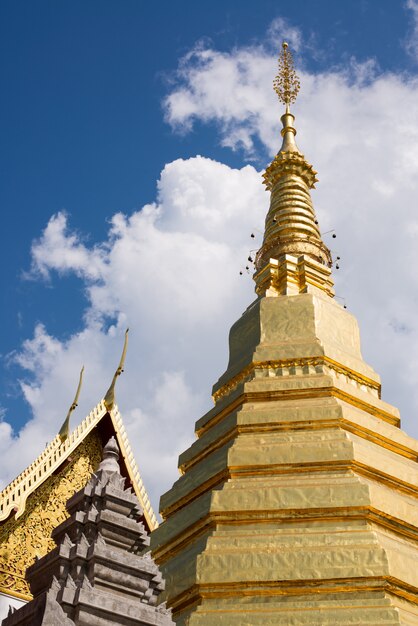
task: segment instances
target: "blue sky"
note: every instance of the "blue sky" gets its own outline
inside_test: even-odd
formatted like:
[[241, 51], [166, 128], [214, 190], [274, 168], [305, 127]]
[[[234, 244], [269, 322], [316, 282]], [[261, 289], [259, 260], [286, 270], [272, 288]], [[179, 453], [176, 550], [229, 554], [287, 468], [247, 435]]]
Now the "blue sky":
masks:
[[[81, 364], [86, 361], [86, 387], [75, 422], [101, 398], [118, 361], [124, 326], [130, 324], [134, 336], [125, 381], [120, 383], [119, 403], [132, 439], [145, 437], [147, 451], [138, 444], [137, 453], [156, 506], [159, 491], [175, 479], [175, 456], [192, 439], [194, 419], [208, 406], [211, 386], [225, 365], [228, 327], [251, 300], [252, 282], [237, 275], [250, 244], [243, 241], [254, 226], [263, 226], [264, 210], [259, 173], [277, 148], [280, 108], [269, 89], [276, 70], [274, 55], [284, 36], [292, 43], [304, 83], [296, 111], [301, 147], [320, 174], [320, 204], [313, 198], [324, 230], [339, 226], [343, 262], [336, 289], [360, 320], [366, 357], [383, 377], [385, 398], [408, 414], [405, 427], [413, 433], [412, 416], [418, 404], [410, 383], [418, 369], [411, 352], [416, 342], [417, 285], [413, 278], [416, 192], [414, 180], [418, 153], [414, 108], [417, 101], [417, 4], [385, 0], [338, 2], [333, 0], [172, 2], [39, 2], [3, 2], [0, 6], [1, 145], [0, 158], [3, 237], [0, 262], [2, 283], [2, 379], [0, 391], [5, 444], [14, 446], [19, 462], [0, 471], [3, 483], [40, 451], [38, 447], [57, 432], [70, 404]], [[149, 240], [160, 252], [140, 248], [146, 204], [160, 212]], [[144, 436], [144, 430], [163, 428], [182, 419], [175, 444], [159, 449], [158, 434]], [[214, 217], [219, 202], [234, 203], [244, 187], [243, 211]], [[166, 458], [162, 481], [152, 478], [153, 454]], [[403, 136], [398, 151], [391, 138], [399, 124]], [[344, 188], [344, 181], [362, 178], [360, 182]], [[215, 187], [225, 184], [224, 196]], [[386, 266], [388, 254], [395, 260]]]

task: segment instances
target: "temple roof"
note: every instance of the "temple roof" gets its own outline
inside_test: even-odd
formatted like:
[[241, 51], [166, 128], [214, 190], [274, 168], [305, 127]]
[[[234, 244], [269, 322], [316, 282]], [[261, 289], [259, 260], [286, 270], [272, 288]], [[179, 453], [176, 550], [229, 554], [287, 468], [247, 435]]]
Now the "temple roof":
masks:
[[0, 593], [30, 601], [31, 597], [24, 571], [37, 559], [41, 557], [53, 547], [51, 531], [67, 517], [65, 505], [68, 497], [83, 487], [97, 469], [106, 442], [112, 435], [116, 438], [120, 451], [121, 472], [134, 491], [143, 510], [142, 520], [148, 532], [154, 530], [158, 524], [133, 454], [117, 405], [107, 408], [103, 399], [72, 432], [63, 440], [59, 433], [46, 447], [36, 460], [30, 465], [0, 493]]
[[118, 625], [135, 624], [143, 626], [174, 626], [170, 611], [158, 601], [165, 584], [161, 574], [149, 551], [149, 534], [143, 522], [143, 508], [130, 486], [126, 487], [127, 478], [121, 475], [120, 452], [115, 437], [111, 436], [103, 449], [101, 463], [84, 486], [66, 501], [66, 516], [51, 532], [52, 544], [47, 554], [36, 560], [26, 571], [26, 578], [34, 599], [16, 611], [10, 608], [8, 616], [2, 623], [6, 626], [79, 626], [87, 624], [109, 624]]
[[74, 451], [93, 429], [98, 426], [105, 416], [109, 416], [118, 442], [129, 479], [143, 509], [145, 518], [150, 530], [154, 529], [158, 524], [133, 454], [117, 405], [108, 410], [103, 399], [72, 432], [63, 442], [58, 434], [46, 447], [36, 460], [32, 463], [7, 486], [0, 493], [0, 522], [8, 518], [14, 511], [16, 520], [23, 514], [28, 497], [69, 459]]

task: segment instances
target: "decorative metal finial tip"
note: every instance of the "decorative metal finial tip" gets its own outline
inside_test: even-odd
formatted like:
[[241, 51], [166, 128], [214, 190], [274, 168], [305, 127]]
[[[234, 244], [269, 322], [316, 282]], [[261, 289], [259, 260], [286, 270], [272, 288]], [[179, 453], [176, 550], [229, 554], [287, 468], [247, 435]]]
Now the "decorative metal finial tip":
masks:
[[273, 87], [277, 94], [280, 101], [286, 105], [286, 110], [288, 111], [291, 103], [295, 103], [300, 87], [300, 80], [294, 68], [293, 56], [288, 48], [288, 42], [283, 41], [282, 46], [282, 50], [278, 58], [278, 73], [273, 82]]
[[125, 332], [125, 336], [123, 349], [120, 361], [117, 369], [115, 373], [111, 384], [104, 398], [104, 402], [107, 410], [111, 410], [113, 408], [115, 401], [115, 386], [117, 378], [119, 377], [124, 370], [124, 364], [125, 362], [128, 343], [128, 338], [129, 328], [127, 328]]
[[79, 377], [79, 381], [76, 393], [73, 401], [68, 412], [65, 420], [59, 432], [59, 436], [62, 443], [64, 441], [69, 437], [69, 425], [71, 413], [75, 410], [78, 405], [78, 401], [81, 389], [83, 378], [84, 368], [84, 364], [81, 369]]

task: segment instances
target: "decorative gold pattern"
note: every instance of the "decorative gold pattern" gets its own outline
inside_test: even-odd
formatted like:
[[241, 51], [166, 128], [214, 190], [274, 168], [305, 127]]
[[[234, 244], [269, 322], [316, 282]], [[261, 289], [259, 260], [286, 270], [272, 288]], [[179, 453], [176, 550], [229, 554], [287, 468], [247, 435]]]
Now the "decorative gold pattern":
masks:
[[263, 434], [280, 432], [282, 430], [290, 431], [292, 430], [297, 431], [302, 429], [308, 431], [320, 430], [324, 428], [331, 428], [340, 427], [347, 431], [404, 457], [418, 462], [418, 456], [417, 451], [402, 445], [375, 432], [363, 427], [344, 418], [339, 419], [323, 419], [307, 424], [305, 420], [281, 423], [264, 423], [250, 424], [235, 426], [228, 431], [221, 437], [208, 446], [201, 452], [179, 466], [179, 471], [183, 474], [195, 465], [211, 455], [214, 451], [219, 449], [242, 433], [249, 434], [258, 432], [262, 432]]
[[273, 82], [273, 87], [277, 94], [280, 101], [288, 108], [290, 104], [295, 102], [300, 88], [300, 82], [295, 70], [294, 65], [293, 58], [286, 42], [283, 42], [282, 46], [282, 50], [278, 58], [278, 73]]
[[[359, 475], [364, 476], [417, 499], [418, 497], [415, 485], [380, 471], [354, 460], [346, 459], [335, 461], [325, 461], [289, 464], [274, 464], [252, 466], [250, 465], [230, 467], [219, 472], [178, 501], [162, 510], [161, 513], [164, 519], [195, 500], [203, 494], [217, 487], [234, 478], [266, 476], [266, 481], [269, 477], [287, 474], [295, 475], [333, 472], [337, 471], [342, 472], [352, 471]], [[234, 436], [244, 433], [256, 432], [258, 428], [235, 428]], [[272, 428], [263, 430], [263, 432], [273, 432]], [[417, 460], [416, 454], [413, 460]], [[418, 528], [416, 534], [418, 539]], [[189, 464], [188, 469], [193, 465]]]
[[144, 510], [144, 515], [149, 527], [150, 531], [157, 527], [158, 523], [147, 494], [132, 452], [128, 438], [120, 415], [116, 405], [108, 412], [102, 400], [69, 436], [65, 441], [61, 442], [59, 435], [48, 445], [38, 458], [0, 493], [0, 521], [5, 519], [14, 511], [17, 519], [24, 512], [27, 498], [51, 475], [59, 469], [61, 465], [76, 449], [85, 438], [109, 412], [124, 461], [135, 492]]
[[325, 266], [330, 267], [332, 263], [330, 251], [322, 241], [309, 189], [314, 188], [317, 178], [317, 173], [298, 150], [295, 144], [289, 144], [289, 135], [293, 138], [296, 131], [291, 124], [293, 117], [290, 113], [282, 116], [284, 139], [284, 144], [264, 173], [263, 180], [267, 190], [271, 192], [270, 208], [266, 218], [263, 244], [256, 256], [256, 268], [259, 272], [271, 258], [277, 259], [286, 254], [298, 257], [302, 255], [312, 259]]
[[63, 443], [58, 435], [50, 442], [36, 460], [30, 465], [0, 493], [0, 521], [6, 519], [13, 510], [17, 518], [23, 513], [27, 498], [51, 475], [59, 469], [62, 464], [76, 449], [88, 434], [97, 425], [107, 412], [103, 402], [100, 402]]
[[[322, 594], [327, 597], [331, 594], [337, 592], [344, 594], [364, 594], [369, 591], [378, 594], [387, 591], [411, 602], [418, 603], [418, 589], [390, 576], [374, 576], [366, 580], [362, 577], [306, 580], [302, 583], [304, 584], [278, 580], [273, 582], [256, 580], [243, 583], [228, 583], [196, 584], [186, 592], [172, 599], [169, 603], [170, 608], [175, 612], [189, 608], [200, 603], [200, 599], [240, 599], [242, 607], [241, 612], [243, 616], [248, 617], [248, 608], [246, 603], [241, 598], [250, 597], [256, 594], [261, 597], [281, 597], [285, 596], [289, 598], [302, 595], [309, 596], [317, 596]], [[225, 615], [229, 613], [235, 613], [237, 608], [220, 610], [219, 614]], [[316, 607], [310, 606], [304, 609], [314, 611]], [[269, 608], [263, 608], [259, 611], [268, 612]]]
[[[302, 255], [298, 258], [288, 254], [283, 255], [277, 259], [269, 258], [269, 246], [274, 247], [278, 242], [285, 245], [292, 240], [280, 237], [276, 241], [266, 245], [257, 253], [255, 264], [256, 272], [253, 277], [256, 284], [256, 293], [260, 296], [295, 295], [301, 293], [310, 293], [314, 290], [320, 289], [330, 296], [334, 297], [333, 283], [330, 266], [318, 262], [306, 255]], [[293, 243], [299, 238], [295, 236]], [[257, 271], [258, 267], [262, 268]]]
[[51, 538], [51, 531], [67, 517], [65, 504], [69, 497], [79, 490], [85, 485], [100, 462], [102, 453], [102, 446], [98, 433], [94, 430], [75, 450], [70, 461], [62, 467], [58, 474], [52, 475], [27, 498], [25, 511], [17, 520], [15, 515], [4, 522], [0, 528], [0, 592], [26, 599], [31, 599], [29, 588], [25, 579], [25, 571], [33, 562], [35, 558], [43, 556], [55, 546], [54, 542]]
[[[294, 126], [294, 116], [290, 112], [290, 103], [294, 102], [300, 87], [300, 83], [293, 66], [293, 60], [287, 44], [283, 42], [283, 47], [279, 60], [279, 72], [274, 82], [274, 88], [280, 99], [286, 106], [286, 111], [281, 118], [283, 127], [281, 133], [283, 140], [281, 148], [264, 173], [263, 178], [266, 189], [271, 192], [270, 208], [266, 218], [263, 243], [256, 255], [254, 280], [256, 284], [256, 293], [260, 296], [290, 295], [318, 289], [333, 297], [332, 280], [328, 270], [332, 265], [331, 253], [322, 240], [310, 194], [317, 181], [317, 173], [301, 153], [295, 142], [296, 130]], [[291, 257], [295, 258], [294, 269], [286, 260]], [[277, 267], [272, 266], [278, 261]]]
[[[301, 375], [311, 373], [325, 373], [323, 368], [327, 367], [336, 373], [344, 376], [369, 389], [380, 397], [380, 391], [381, 385], [375, 381], [363, 376], [327, 357], [314, 357], [261, 362], [254, 362], [247, 366], [238, 374], [214, 393], [213, 398], [215, 402], [235, 389], [239, 384], [248, 380], [254, 375], [256, 376], [261, 371], [269, 370], [275, 375], [282, 375], [285, 369], [287, 374], [294, 375]], [[313, 372], [308, 368], [314, 368]]]
[[[266, 169], [263, 175], [263, 181], [267, 190], [271, 191], [276, 183], [285, 175], [292, 175], [301, 178], [306, 184], [309, 189], [315, 187], [315, 183], [318, 182], [317, 174], [312, 165], [307, 162], [303, 155], [298, 152], [294, 152], [286, 154], [286, 161], [280, 152]], [[304, 196], [307, 196], [306, 205], [309, 201], [309, 207], [312, 211], [312, 202], [306, 191]], [[314, 232], [319, 229], [313, 227]]]
[[[199, 438], [223, 420], [232, 412], [239, 409], [247, 402], [263, 402], [285, 398], [292, 400], [297, 399], [306, 399], [328, 397], [334, 397], [339, 399], [354, 407], [367, 412], [376, 417], [397, 428], [400, 428], [400, 418], [378, 407], [371, 403], [367, 403], [336, 388], [330, 387], [321, 387], [308, 392], [305, 390], [295, 390], [287, 392], [268, 392], [242, 393], [236, 396], [228, 405], [224, 407], [195, 431]], [[405, 454], [410, 458], [414, 457], [409, 454]]]
[[153, 557], [159, 566], [189, 545], [194, 543], [196, 539], [206, 533], [214, 530], [218, 526], [245, 526], [250, 522], [252, 526], [259, 525], [266, 525], [277, 524], [283, 525], [291, 524], [298, 525], [301, 521], [325, 524], [330, 522], [330, 529], [335, 522], [345, 522], [355, 520], [364, 520], [391, 531], [394, 535], [416, 541], [418, 537], [417, 527], [398, 517], [391, 516], [370, 506], [357, 506], [347, 507], [332, 506], [328, 508], [306, 509], [266, 510], [258, 509], [255, 516], [254, 511], [243, 510], [225, 511], [220, 512], [212, 511], [191, 524], [186, 531], [182, 530], [165, 544], [153, 549]]

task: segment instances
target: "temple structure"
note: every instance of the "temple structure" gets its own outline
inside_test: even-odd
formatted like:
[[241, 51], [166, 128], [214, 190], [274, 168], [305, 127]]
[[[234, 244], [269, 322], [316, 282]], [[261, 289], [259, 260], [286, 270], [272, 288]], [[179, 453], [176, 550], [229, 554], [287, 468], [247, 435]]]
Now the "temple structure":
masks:
[[56, 547], [27, 570], [27, 577], [34, 599], [18, 610], [10, 609], [8, 617], [2, 622], [3, 626], [86, 626], [90, 625], [173, 626], [170, 613], [163, 605], [157, 606], [157, 599], [164, 587], [160, 573], [149, 553], [149, 536], [141, 520], [144, 511], [131, 488], [125, 489], [125, 479], [121, 476], [118, 462], [120, 450], [113, 436], [104, 447], [103, 459], [96, 473], [91, 477], [86, 486], [67, 501], [67, 509], [70, 517], [55, 528], [52, 534]]
[[68, 517], [66, 503], [69, 497], [84, 487], [101, 461], [105, 443], [114, 436], [121, 452], [120, 472], [137, 497], [141, 511], [141, 520], [148, 533], [158, 525], [132, 452], [122, 419], [115, 401], [115, 383], [123, 368], [127, 344], [127, 333], [121, 360], [108, 391], [103, 399], [72, 433], [68, 432], [70, 415], [76, 406], [81, 384], [81, 376], [77, 393], [59, 434], [49, 443], [39, 457], [0, 493], [0, 621], [7, 613], [9, 605], [19, 606], [33, 598], [25, 573], [28, 567], [55, 547], [55, 543], [51, 535], [54, 529]]
[[401, 431], [398, 410], [381, 400], [379, 377], [362, 358], [357, 320], [333, 299], [332, 264], [331, 253], [322, 241], [310, 194], [317, 175], [295, 143], [294, 115], [289, 111], [300, 87], [288, 48], [284, 43], [275, 88], [285, 107], [281, 148], [263, 176], [271, 197], [263, 242], [256, 258], [255, 280], [257, 297], [230, 330], [230, 355], [227, 370], [213, 387], [214, 408], [196, 422], [197, 440], [179, 457], [180, 478], [161, 499], [160, 509], [164, 522], [152, 533], [151, 548], [166, 580], [166, 598], [178, 626], [264, 626], [282, 624], [287, 626], [418, 625], [418, 442]]
[[[179, 457], [180, 478], [161, 499], [162, 524], [158, 526], [138, 470], [115, 402], [115, 382], [123, 370], [127, 335], [121, 361], [105, 398], [70, 435], [69, 418], [77, 403], [80, 387], [60, 432], [37, 459], [0, 494], [0, 600], [18, 599], [28, 603], [17, 611], [11, 609], [3, 626], [142, 625], [169, 626], [173, 621], [163, 602], [165, 598], [177, 626], [376, 626], [418, 626], [418, 442], [401, 431], [398, 410], [381, 400], [379, 377], [362, 358], [357, 320], [333, 299], [332, 256], [321, 237], [310, 194], [317, 175], [296, 144], [294, 118], [290, 110], [300, 88], [287, 45], [283, 43], [275, 89], [285, 108], [282, 120], [282, 146], [263, 176], [271, 198], [262, 245], [256, 257], [254, 278], [257, 297], [230, 330], [230, 355], [227, 370], [213, 386], [214, 408], [196, 422], [197, 440]], [[151, 530], [152, 558], [148, 546], [148, 534]]]

